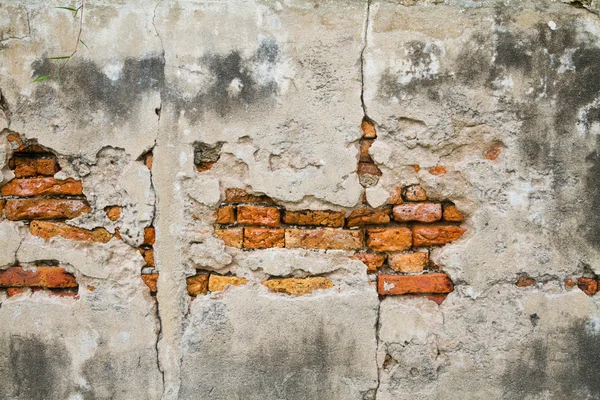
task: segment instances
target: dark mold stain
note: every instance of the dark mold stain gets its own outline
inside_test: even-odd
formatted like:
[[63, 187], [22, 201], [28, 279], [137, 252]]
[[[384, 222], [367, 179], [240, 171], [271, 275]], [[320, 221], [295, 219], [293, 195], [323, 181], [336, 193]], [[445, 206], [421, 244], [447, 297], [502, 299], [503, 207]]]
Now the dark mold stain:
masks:
[[[151, 91], [159, 91], [164, 85], [164, 61], [162, 57], [156, 56], [142, 59], [126, 58], [118, 75], [118, 79], [112, 80], [102, 71], [102, 67], [91, 61], [76, 59], [65, 67], [61, 74], [61, 87], [56, 90], [49, 84], [38, 84], [35, 94], [38, 100], [51, 104], [61, 99], [67, 104], [61, 105], [76, 110], [85, 121], [88, 115], [100, 110], [104, 110], [119, 123], [125, 122], [135, 107], [140, 102], [140, 94]], [[57, 63], [47, 59], [35, 61], [32, 65], [35, 77], [57, 72], [59, 67]]]
[[[572, 399], [600, 399], [600, 340], [600, 328], [597, 321], [583, 319], [574, 323], [569, 327], [558, 332], [551, 337], [552, 341], [545, 339], [537, 339], [525, 344], [520, 359], [507, 365], [501, 379], [501, 383], [504, 389], [503, 398], [513, 400], [540, 398], [548, 398], [553, 400]], [[553, 342], [553, 346], [548, 345]]]
[[600, 147], [600, 138], [597, 144], [596, 150], [587, 155], [586, 160], [590, 165], [587, 173], [584, 178], [587, 194], [587, 203], [586, 222], [581, 225], [582, 232], [590, 244], [594, 246], [596, 249], [600, 248], [600, 213], [597, 212], [597, 205], [600, 204], [600, 154], [598, 150]]

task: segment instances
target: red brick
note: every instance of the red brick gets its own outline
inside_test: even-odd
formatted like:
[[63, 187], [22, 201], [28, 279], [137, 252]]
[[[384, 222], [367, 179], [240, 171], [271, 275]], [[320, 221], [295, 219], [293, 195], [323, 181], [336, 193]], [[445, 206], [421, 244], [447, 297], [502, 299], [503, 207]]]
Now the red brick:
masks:
[[347, 219], [347, 226], [351, 227], [369, 225], [382, 225], [386, 224], [390, 222], [389, 210], [379, 209], [361, 208], [359, 209], [353, 210]]
[[350, 257], [353, 259], [361, 261], [367, 266], [367, 272], [375, 272], [378, 268], [382, 266], [385, 261], [385, 255], [381, 254], [371, 253], [359, 253]]
[[72, 240], [105, 243], [109, 242], [113, 236], [105, 228], [96, 228], [92, 230], [88, 230], [72, 226], [61, 222], [39, 221], [32, 221], [30, 225], [30, 230], [33, 235], [40, 237], [47, 241], [51, 238], [57, 236]]
[[138, 249], [142, 255], [147, 266], [148, 266], [155, 267], [154, 252], [152, 249], [140, 249], [142, 248]]
[[196, 296], [206, 294], [208, 290], [209, 275], [198, 275], [190, 277], [186, 279], [188, 295], [192, 296]]
[[242, 248], [243, 236], [243, 228], [234, 228], [232, 229], [221, 229], [223, 230], [215, 229], [215, 235], [224, 241], [226, 246], [238, 248]]
[[370, 229], [367, 232], [368, 235], [367, 244], [370, 249], [377, 251], [401, 251], [409, 249], [412, 244], [412, 233], [410, 229], [402, 227], [398, 228], [392, 228]]
[[577, 285], [583, 292], [589, 296], [593, 296], [598, 290], [598, 282], [597, 280], [593, 278], [588, 278], [582, 277], [577, 279]]
[[287, 228], [285, 231], [285, 244], [286, 248], [303, 248], [308, 249], [337, 250], [360, 250], [363, 246], [363, 233], [359, 230], [348, 230], [332, 228], [300, 229]]
[[368, 163], [360, 162], [358, 165], [357, 173], [360, 175], [365, 174], [377, 176], [381, 176], [382, 174], [381, 170], [380, 170], [376, 164], [372, 163]]
[[516, 282], [516, 286], [521, 287], [528, 287], [533, 285], [536, 283], [534, 279], [530, 277], [525, 275], [521, 275]]
[[82, 195], [82, 185], [80, 181], [76, 181], [72, 179], [63, 180], [59, 180], [49, 177], [39, 177], [41, 178], [15, 179], [2, 187], [2, 195], [7, 196], [18, 196], [23, 197], [40, 196], [63, 195]]
[[231, 205], [227, 206], [226, 206], [218, 208], [216, 212], [216, 221], [214, 221], [218, 224], [231, 224], [235, 223], [235, 207]]
[[438, 203], [433, 203], [423, 202], [421, 203], [408, 203], [397, 205], [393, 208], [393, 213], [394, 219], [400, 222], [416, 221], [421, 222], [432, 222], [440, 220], [442, 217], [442, 206]]
[[342, 227], [344, 224], [344, 213], [342, 212], [326, 210], [304, 210], [300, 211], [286, 211], [283, 218], [284, 223], [292, 225], [322, 226], [333, 227]]
[[106, 206], [104, 210], [106, 214], [108, 219], [111, 221], [117, 221], [121, 216], [122, 210], [123, 208], [119, 206]]
[[373, 163], [373, 161], [369, 153], [369, 149], [373, 143], [375, 139], [364, 139], [360, 141], [360, 143], [359, 162], [372, 163]]
[[438, 176], [439, 175], [443, 175], [447, 173], [447, 169], [443, 166], [437, 166], [429, 169], [429, 172], [430, 174]]
[[225, 198], [225, 202], [230, 203], [255, 203], [260, 202], [262, 203], [273, 204], [273, 201], [268, 197], [264, 195], [257, 195], [251, 194], [247, 191], [243, 189], [237, 188], [231, 188], [226, 190]]
[[415, 172], [417, 173], [419, 172], [421, 168], [419, 164], [414, 164], [412, 165]]
[[466, 230], [456, 226], [439, 226], [415, 225], [413, 228], [413, 234], [414, 246], [421, 246], [444, 245], [460, 238]]
[[270, 248], [274, 247], [283, 248], [285, 241], [285, 229], [256, 228], [245, 228], [244, 231], [243, 247], [246, 248], [258, 249], [263, 248]]
[[363, 138], [366, 138], [373, 139], [377, 137], [375, 128], [374, 123], [366, 119], [363, 119], [361, 124], [361, 128], [363, 132]]
[[21, 267], [10, 267], [4, 270], [0, 270], [0, 287], [35, 287], [58, 288], [74, 288], [78, 286], [74, 276], [68, 273], [62, 267], [39, 267], [29, 270], [25, 270]]
[[141, 277], [145, 284], [147, 285], [151, 292], [156, 292], [157, 290], [157, 286], [158, 274], [154, 273], [156, 274], [145, 274], [141, 275]]
[[425, 294], [436, 294], [449, 293], [453, 291], [453, 283], [446, 274], [440, 273], [431, 273], [433, 274], [411, 275], [378, 275], [377, 282], [378, 293], [382, 295]]
[[501, 152], [502, 145], [498, 144], [494, 144], [487, 152], [486, 151], [485, 158], [491, 161], [493, 161], [497, 159]]
[[14, 171], [16, 178], [27, 178], [39, 176], [52, 176], [60, 170], [59, 166], [55, 158], [39, 158], [17, 157], [14, 160]]
[[436, 304], [441, 305], [446, 298], [447, 298], [447, 294], [435, 294], [427, 296], [428, 300], [430, 300], [436, 303]]
[[16, 296], [16, 295], [24, 293], [24, 289], [22, 288], [7, 288], [7, 295], [10, 297]]
[[395, 271], [406, 273], [419, 273], [428, 267], [429, 263], [429, 254], [426, 252], [415, 252], [417, 253], [397, 254], [390, 254], [388, 257], [388, 263], [391, 269]]
[[47, 219], [71, 219], [90, 211], [91, 209], [86, 201], [82, 200], [50, 199], [28, 199], [26, 200], [8, 200], [5, 207], [5, 212], [6, 218], [10, 220]]
[[404, 198], [408, 201], [423, 201], [427, 200], [427, 195], [425, 190], [419, 185], [412, 185], [405, 188]]
[[450, 222], [461, 222], [465, 219], [464, 218], [463, 214], [459, 211], [458, 210], [455, 205], [447, 204], [446, 203], [443, 207], [443, 220]]
[[149, 246], [153, 246], [155, 242], [155, 228], [153, 227], [147, 227], [145, 228], [144, 229], [144, 239], [143, 244]]
[[245, 225], [256, 225], [270, 227], [280, 227], [280, 211], [274, 207], [255, 206], [249, 205], [238, 206], [238, 212], [237, 219], [238, 223]]

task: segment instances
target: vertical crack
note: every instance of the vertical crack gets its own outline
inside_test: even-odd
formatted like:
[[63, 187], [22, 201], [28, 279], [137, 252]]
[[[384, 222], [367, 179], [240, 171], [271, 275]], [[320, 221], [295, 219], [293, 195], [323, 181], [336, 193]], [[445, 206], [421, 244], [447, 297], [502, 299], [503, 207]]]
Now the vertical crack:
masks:
[[364, 44], [360, 54], [360, 63], [361, 85], [361, 93], [360, 98], [364, 117], [368, 118], [365, 102], [364, 100], [365, 82], [364, 72], [365, 68], [365, 63], [364, 54], [367, 47], [367, 43], [370, 20], [370, 16], [371, 0], [367, 0], [366, 19], [365, 18], [363, 37], [363, 42]]
[[381, 305], [381, 296], [379, 299], [377, 310], [377, 318], [375, 323], [376, 335], [376, 353], [377, 375], [377, 385], [375, 389], [374, 395], [372, 400], [376, 400], [381, 382], [381, 376], [382, 368], [380, 368], [378, 361], [380, 341], [380, 327]]

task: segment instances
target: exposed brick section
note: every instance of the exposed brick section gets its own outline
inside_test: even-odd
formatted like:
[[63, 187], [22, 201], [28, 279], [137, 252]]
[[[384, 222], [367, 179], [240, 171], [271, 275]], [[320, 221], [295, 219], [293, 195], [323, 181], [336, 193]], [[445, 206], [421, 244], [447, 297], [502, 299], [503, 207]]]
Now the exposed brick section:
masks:
[[51, 199], [24, 199], [22, 200], [8, 200], [5, 207], [5, 212], [6, 218], [10, 220], [53, 219], [71, 219], [76, 217], [91, 210], [87, 202], [83, 200]]
[[381, 254], [369, 253], [359, 253], [350, 257], [353, 259], [359, 260], [363, 262], [367, 267], [367, 272], [374, 272], [384, 264], [385, 260], [385, 255]]
[[12, 133], [7, 136], [7, 140], [10, 144], [15, 153], [48, 153], [48, 151], [41, 146], [40, 146], [34, 141], [25, 141], [20, 138], [17, 134]]
[[223, 230], [217, 229], [215, 231], [215, 235], [224, 241], [226, 246], [234, 247], [238, 248], [242, 248], [243, 234], [243, 228], [234, 228], [232, 229], [221, 229]]
[[366, 119], [363, 119], [361, 124], [361, 128], [363, 132], [363, 138], [373, 139], [377, 137], [375, 128], [374, 123], [365, 118]]
[[576, 285], [576, 284], [573, 279], [570, 278], [565, 281], [565, 287], [568, 289], [573, 289]]
[[279, 248], [283, 248], [285, 243], [285, 229], [256, 228], [245, 228], [244, 231], [243, 248], [249, 248], [256, 249], [277, 247]]
[[148, 152], [143, 156], [145, 165], [150, 170], [152, 170], [153, 160], [153, 152], [151, 151], [149, 152]]
[[577, 285], [583, 292], [589, 296], [592, 296], [597, 293], [598, 289], [598, 282], [597, 280], [593, 278], [588, 278], [582, 277], [577, 279]]
[[447, 173], [447, 169], [443, 166], [437, 166], [430, 168], [429, 171], [430, 174], [438, 176], [439, 175], [443, 175]]
[[429, 254], [426, 252], [415, 252], [417, 253], [399, 254], [390, 254], [388, 257], [388, 263], [391, 269], [398, 272], [409, 273], [419, 273], [428, 267], [429, 263]]
[[371, 175], [377, 176], [381, 176], [382, 174], [381, 170], [378, 168], [376, 164], [372, 163], [368, 163], [360, 162], [358, 165], [357, 173], [360, 175], [366, 174]]
[[212, 274], [209, 278], [208, 289], [212, 292], [224, 290], [228, 285], [234, 286], [238, 286], [243, 285], [247, 283], [247, 279], [233, 276], [222, 276]]
[[381, 225], [386, 224], [390, 222], [389, 210], [377, 209], [364, 208], [360, 208], [352, 211], [348, 217], [346, 223], [348, 227], [352, 227], [368, 225]]
[[466, 230], [456, 226], [439, 226], [415, 225], [413, 228], [414, 246], [421, 246], [444, 245], [460, 238]]
[[434, 222], [440, 220], [442, 217], [442, 206], [438, 203], [424, 203], [409, 203], [397, 205], [393, 208], [393, 215], [395, 220], [401, 222], [417, 221], [420, 222]]
[[443, 219], [444, 221], [453, 222], [463, 222], [464, 218], [463, 214], [459, 211], [455, 205], [449, 204], [444, 204], [443, 209]]
[[251, 194], [247, 191], [243, 189], [235, 188], [231, 188], [226, 190], [225, 201], [227, 203], [263, 203], [272, 204], [273, 202], [269, 197], [262, 195], [257, 195]]
[[72, 226], [62, 222], [36, 221], [32, 221], [30, 225], [30, 230], [33, 235], [38, 236], [48, 241], [51, 238], [57, 236], [72, 240], [105, 243], [109, 242], [113, 236], [105, 228], [96, 228], [93, 230], [88, 230]]
[[7, 288], [7, 295], [10, 297], [16, 296], [16, 295], [24, 293], [24, 288]]
[[414, 171], [417, 173], [419, 172], [421, 168], [419, 164], [414, 164], [413, 167]]
[[520, 275], [515, 284], [519, 287], [528, 287], [533, 285], [536, 283], [534, 279], [526, 275]]
[[238, 206], [238, 212], [237, 219], [238, 223], [245, 225], [256, 225], [270, 227], [280, 227], [280, 211], [274, 207], [255, 206], [249, 205]]
[[427, 200], [427, 195], [425, 190], [419, 185], [412, 185], [405, 188], [405, 190], [404, 197], [406, 201], [423, 201]]
[[413, 275], [379, 275], [377, 278], [377, 287], [379, 295], [425, 294], [438, 294], [449, 293], [453, 291], [453, 283], [446, 274], [440, 273], [431, 273], [433, 274]]
[[359, 162], [372, 163], [373, 163], [373, 161], [369, 153], [369, 149], [373, 143], [375, 139], [365, 139], [360, 142]]
[[33, 287], [56, 288], [77, 288], [78, 286], [74, 276], [68, 273], [62, 267], [40, 267], [30, 270], [26, 270], [21, 267], [10, 267], [4, 270], [0, 270], [0, 287], [6, 288], [9, 287]]
[[295, 278], [273, 279], [261, 282], [262, 284], [268, 288], [270, 292], [280, 293], [297, 296], [308, 294], [316, 290], [324, 290], [333, 287], [334, 285], [329, 279], [322, 277], [311, 277], [307, 278]]
[[410, 229], [402, 227], [398, 228], [391, 228], [371, 229], [367, 230], [367, 244], [370, 249], [377, 251], [403, 251], [409, 249], [412, 244], [412, 233]]
[[344, 213], [336, 211], [306, 210], [301, 211], [286, 211], [283, 219], [284, 223], [292, 225], [320, 226], [333, 227], [342, 227], [344, 224]]
[[209, 280], [209, 275], [198, 275], [190, 277], [186, 278], [187, 288], [188, 294], [193, 297], [206, 294], [208, 290]]
[[231, 205], [227, 206], [226, 206], [218, 208], [216, 212], [216, 223], [221, 224], [231, 224], [235, 223], [235, 207]]
[[142, 255], [147, 266], [155, 267], [154, 253], [154, 250], [152, 249], [138, 249]]
[[301, 248], [310, 249], [333, 250], [360, 250], [363, 246], [363, 233], [359, 230], [348, 230], [332, 228], [300, 229], [287, 228], [285, 231], [285, 244], [286, 248]]
[[402, 188], [396, 188], [394, 192], [392, 194], [391, 192], [390, 198], [387, 203], [392, 205], [401, 204], [403, 203], [402, 196]]
[[122, 207], [118, 206], [109, 206], [104, 209], [108, 219], [112, 221], [117, 221], [121, 216], [122, 211]]
[[494, 144], [485, 154], [485, 158], [491, 161], [493, 161], [497, 159], [501, 152], [502, 145], [498, 144]]
[[68, 195], [82, 195], [82, 185], [80, 181], [76, 181], [72, 179], [62, 180], [58, 180], [48, 177], [39, 177], [41, 178], [18, 179], [14, 179], [2, 187], [2, 196], [18, 196], [22, 197], [43, 196]]
[[144, 239], [143, 244], [149, 246], [153, 246], [155, 242], [155, 228], [153, 227], [147, 227], [145, 228], [144, 229]]
[[141, 275], [141, 277], [145, 284], [147, 285], [151, 292], [157, 292], [157, 288], [158, 274], [154, 273], [155, 274], [145, 274]]
[[27, 178], [39, 176], [52, 176], [58, 172], [60, 168], [55, 158], [40, 158], [20, 157], [16, 157], [14, 160], [14, 171], [16, 178]]

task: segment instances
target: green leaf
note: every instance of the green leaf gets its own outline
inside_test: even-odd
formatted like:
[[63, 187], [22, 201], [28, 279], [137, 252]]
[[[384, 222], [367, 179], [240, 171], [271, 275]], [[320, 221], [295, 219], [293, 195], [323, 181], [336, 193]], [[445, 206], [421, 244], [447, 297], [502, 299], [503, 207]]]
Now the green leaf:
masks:
[[72, 57], [70, 56], [58, 56], [56, 57], [52, 57], [49, 58], [47, 59], [51, 60], [68, 59]]
[[69, 7], [56, 7], [54, 8], [68, 10], [76, 13], [79, 10]]
[[86, 47], [86, 49], [90, 50], [89, 49], [89, 48], [80, 38], [80, 43]]
[[35, 79], [32, 83], [39, 82], [47, 79], [52, 75], [50, 74], [46, 75], [44, 75], [39, 77]]

